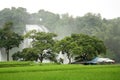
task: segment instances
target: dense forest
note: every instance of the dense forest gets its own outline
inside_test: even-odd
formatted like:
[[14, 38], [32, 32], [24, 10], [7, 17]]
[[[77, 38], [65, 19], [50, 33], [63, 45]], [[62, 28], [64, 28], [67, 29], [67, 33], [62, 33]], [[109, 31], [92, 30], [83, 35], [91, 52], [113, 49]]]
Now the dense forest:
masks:
[[106, 55], [102, 55], [105, 57], [109, 57], [116, 60], [118, 62], [120, 62], [120, 36], [120, 18], [108, 19], [102, 18], [100, 14], [88, 13], [87, 13], [83, 16], [81, 16], [73, 17], [66, 13], [61, 15], [50, 12], [44, 10], [40, 10], [36, 13], [31, 13], [33, 14], [28, 13], [26, 9], [21, 7], [17, 8], [14, 7], [10, 8], [6, 8], [0, 11], [0, 28], [7, 22], [13, 22], [14, 27], [13, 28], [14, 31], [19, 34], [23, 34], [24, 29], [26, 24], [32, 24], [43, 25], [48, 28], [50, 32], [56, 33], [58, 35], [57, 39], [61, 39], [72, 34], [73, 33], [83, 33], [91, 36], [95, 36], [99, 38], [104, 41], [105, 44], [107, 48], [107, 52]]

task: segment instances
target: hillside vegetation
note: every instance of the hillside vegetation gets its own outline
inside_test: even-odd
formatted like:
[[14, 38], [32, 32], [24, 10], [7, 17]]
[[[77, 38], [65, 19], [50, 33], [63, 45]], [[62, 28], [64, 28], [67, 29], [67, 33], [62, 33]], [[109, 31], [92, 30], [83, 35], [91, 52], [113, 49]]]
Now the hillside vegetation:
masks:
[[104, 41], [104, 42], [107, 47], [107, 55], [106, 53], [105, 57], [109, 57], [113, 59], [115, 59], [116, 62], [120, 62], [120, 57], [119, 59], [120, 53], [120, 49], [119, 51], [120, 43], [120, 36], [119, 38], [120, 30], [120, 19], [119, 17], [114, 19], [109, 19], [101, 18], [103, 17], [99, 14], [88, 13], [83, 16], [73, 17], [68, 14], [65, 14], [61, 15], [50, 12], [43, 10], [38, 11], [38, 13], [34, 13], [32, 14], [28, 13], [26, 9], [21, 7], [17, 8], [13, 7], [10, 9], [11, 8], [6, 8], [0, 11], [0, 27], [1, 27], [7, 22], [13, 22], [14, 26], [12, 30], [14, 30], [16, 33], [23, 34], [25, 27], [26, 24], [32, 24], [43, 25], [49, 29], [49, 31], [54, 33], [58, 34], [58, 39], [62, 39], [63, 37], [71, 35], [71, 33], [80, 33], [87, 34], [91, 36], [96, 36]]

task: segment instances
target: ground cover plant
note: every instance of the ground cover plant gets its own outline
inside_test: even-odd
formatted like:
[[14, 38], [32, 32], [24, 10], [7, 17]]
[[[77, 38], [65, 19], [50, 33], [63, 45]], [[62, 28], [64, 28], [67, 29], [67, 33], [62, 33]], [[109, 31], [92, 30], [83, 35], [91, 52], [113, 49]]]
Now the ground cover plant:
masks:
[[21, 62], [17, 61], [10, 61], [8, 62], [0, 62], [0, 68], [5, 67], [12, 67], [25, 66], [29, 66], [33, 64], [33, 62], [29, 61], [19, 61]]
[[19, 66], [9, 67], [11, 66], [7, 67], [1, 67], [0, 70], [0, 80], [120, 80], [119, 76], [120, 74], [120, 66], [119, 64], [109, 65], [80, 65], [81, 64], [75, 65], [68, 65], [52, 64], [33, 64], [33, 62], [31, 67], [31, 65], [25, 66]]

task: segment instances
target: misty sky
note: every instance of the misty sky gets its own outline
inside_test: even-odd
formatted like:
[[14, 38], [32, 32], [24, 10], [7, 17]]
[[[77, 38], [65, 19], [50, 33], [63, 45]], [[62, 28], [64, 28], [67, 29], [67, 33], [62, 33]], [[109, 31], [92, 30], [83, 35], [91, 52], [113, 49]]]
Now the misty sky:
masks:
[[5, 8], [18, 7], [22, 7], [27, 8], [27, 11], [32, 13], [37, 12], [38, 12], [38, 10], [42, 9], [56, 13], [62, 14], [65, 13], [69, 13], [70, 15], [77, 16], [82, 16], [86, 13], [90, 12], [95, 13], [100, 13], [102, 16], [103, 17], [108, 19], [118, 17], [120, 17], [120, 0], [1, 0], [0, 3], [0, 10], [4, 9]]

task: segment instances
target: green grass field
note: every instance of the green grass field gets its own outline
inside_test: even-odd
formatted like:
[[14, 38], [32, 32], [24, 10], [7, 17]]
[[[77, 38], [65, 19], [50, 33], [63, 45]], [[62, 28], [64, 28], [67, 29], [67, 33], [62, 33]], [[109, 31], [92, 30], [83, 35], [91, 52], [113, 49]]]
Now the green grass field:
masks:
[[[32, 63], [28, 62], [18, 63], [20, 62], [15, 63], [17, 62], [13, 62], [9, 63], [0, 63], [1, 64], [0, 67], [0, 80], [120, 80], [120, 66], [119, 64], [115, 65], [86, 65], [88, 66], [84, 65], [65, 65], [49, 64], [40, 64], [36, 65]], [[12, 68], [11, 66], [12, 63]], [[1, 66], [2, 64], [2, 68]], [[8, 66], [5, 66], [6, 65]], [[18, 66], [15, 66], [16, 65]], [[24, 65], [26, 66], [23, 66]]]

